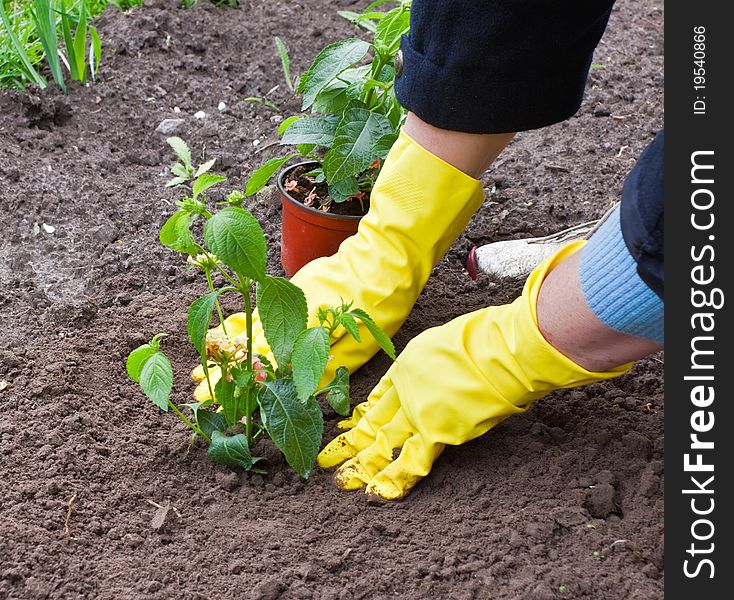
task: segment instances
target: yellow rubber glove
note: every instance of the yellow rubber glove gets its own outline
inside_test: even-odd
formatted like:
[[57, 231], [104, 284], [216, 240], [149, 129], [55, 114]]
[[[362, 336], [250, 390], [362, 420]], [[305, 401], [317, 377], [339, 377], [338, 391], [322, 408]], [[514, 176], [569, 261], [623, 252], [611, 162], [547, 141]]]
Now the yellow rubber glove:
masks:
[[[370, 209], [360, 223], [357, 233], [341, 244], [337, 254], [316, 260], [304, 266], [290, 280], [304, 291], [309, 311], [308, 327], [318, 325], [318, 308], [339, 306], [342, 299], [366, 311], [389, 336], [394, 335], [406, 319], [433, 268], [464, 228], [483, 200], [483, 191], [479, 181], [467, 175], [425, 150], [402, 131], [385, 162], [371, 194]], [[345, 366], [352, 372], [369, 360], [380, 348], [361, 323], [361, 344], [339, 329], [332, 341], [332, 356], [321, 383], [330, 383], [338, 366]], [[244, 315], [238, 313], [225, 320], [228, 336], [238, 335], [244, 331]], [[198, 402], [209, 398], [209, 390], [201, 367], [191, 373], [195, 380], [202, 381], [194, 394]], [[268, 352], [261, 326], [256, 317], [253, 332], [253, 343], [263, 355]], [[210, 374], [213, 383], [218, 375], [215, 368]]]
[[[412, 340], [370, 395], [366, 403], [356, 408], [355, 427], [330, 442], [318, 456], [318, 465], [328, 468], [343, 464], [334, 476], [338, 485], [347, 491], [367, 486], [367, 493], [390, 501], [405, 496], [418, 481], [429, 473], [434, 462], [447, 444], [458, 445], [478, 437], [509, 416], [525, 411], [533, 401], [558, 388], [578, 386], [620, 375], [631, 367], [631, 363], [606, 372], [589, 372], [558, 352], [544, 339], [537, 326], [536, 301], [542, 282], [555, 265], [578, 249], [585, 242], [576, 242], [564, 247], [535, 269], [528, 278], [521, 296], [511, 304], [478, 310], [426, 331]], [[400, 449], [399, 457], [393, 460], [393, 449]]]

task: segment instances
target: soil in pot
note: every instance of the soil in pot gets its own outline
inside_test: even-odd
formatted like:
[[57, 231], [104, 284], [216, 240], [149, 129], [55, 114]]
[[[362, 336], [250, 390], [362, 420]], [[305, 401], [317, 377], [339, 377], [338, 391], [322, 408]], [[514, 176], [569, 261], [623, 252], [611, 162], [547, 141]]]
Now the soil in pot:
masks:
[[[298, 166], [285, 178], [284, 188], [292, 197], [306, 206], [317, 208], [324, 205], [328, 205], [328, 214], [347, 216], [364, 216], [369, 211], [369, 194], [365, 193], [360, 197], [355, 198], [342, 202], [333, 202], [329, 201], [328, 186], [326, 182], [316, 183], [315, 178], [307, 175], [309, 169], [305, 166]], [[295, 187], [290, 187], [295, 183]]]

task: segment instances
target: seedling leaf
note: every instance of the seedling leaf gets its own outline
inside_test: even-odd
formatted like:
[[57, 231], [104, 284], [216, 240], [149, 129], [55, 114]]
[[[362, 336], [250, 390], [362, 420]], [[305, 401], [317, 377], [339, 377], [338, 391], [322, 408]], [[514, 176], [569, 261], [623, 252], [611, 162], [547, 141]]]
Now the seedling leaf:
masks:
[[199, 195], [214, 186], [227, 180], [226, 177], [209, 173], [203, 173], [197, 177], [192, 186], [193, 199], [196, 200]]
[[206, 337], [210, 324], [213, 309], [220, 291], [214, 291], [203, 296], [194, 301], [189, 307], [187, 314], [187, 327], [189, 339], [199, 353], [203, 360], [205, 359], [206, 345]]
[[312, 469], [321, 444], [323, 429], [323, 418], [320, 407], [315, 398], [311, 397], [305, 404], [298, 399], [293, 381], [287, 380], [278, 380], [270, 382], [266, 382], [258, 398], [264, 425], [271, 439], [284, 455], [289, 465], [303, 477], [307, 478]]
[[151, 355], [145, 363], [141, 371], [139, 379], [140, 386], [147, 397], [157, 406], [164, 411], [168, 411], [168, 404], [173, 385], [173, 372], [171, 364], [167, 357], [163, 353], [158, 351]]
[[296, 337], [291, 358], [293, 369], [293, 378], [299, 400], [305, 402], [317, 389], [327, 365], [330, 345], [328, 333], [324, 327], [315, 327], [304, 330]]
[[198, 247], [190, 230], [190, 225], [197, 216], [183, 210], [179, 210], [168, 219], [161, 229], [159, 236], [160, 242], [165, 246], [182, 253], [192, 255], [196, 255], [198, 251]]
[[[216, 158], [214, 158], [200, 165], [196, 171], [195, 176], [196, 178], [208, 172], [216, 162]], [[175, 171], [174, 174], [178, 174]], [[173, 168], [172, 171], [173, 173]]]
[[281, 61], [285, 79], [288, 87], [292, 92], [294, 88], [290, 73], [290, 62], [287, 49], [284, 43], [277, 35], [274, 39], [277, 50]]
[[250, 196], [254, 195], [264, 187], [270, 179], [280, 168], [286, 161], [298, 155], [294, 153], [284, 157], [271, 159], [265, 163], [251, 174], [246, 183], [245, 195]]
[[292, 115], [282, 121], [279, 125], [277, 131], [278, 135], [281, 135], [295, 122], [302, 118], [297, 115]]
[[267, 254], [265, 237], [261, 228], [256, 219], [247, 211], [238, 207], [229, 206], [220, 211], [207, 221], [204, 230], [204, 238], [210, 250], [239, 275], [251, 278], [257, 281], [264, 280]]
[[355, 319], [351, 314], [347, 313], [342, 313], [340, 316], [340, 321], [342, 325], [347, 331], [357, 342], [361, 342], [361, 336], [359, 330], [358, 325]]
[[345, 366], [339, 366], [336, 371], [334, 380], [327, 386], [330, 388], [326, 396], [326, 399], [330, 406], [339, 414], [343, 416], [348, 416], [350, 409], [349, 386], [349, 371]]
[[302, 110], [305, 110], [311, 106], [319, 92], [336, 77], [362, 59], [368, 52], [370, 44], [362, 40], [350, 38], [326, 46], [317, 56], [310, 67], [301, 77], [297, 92], [303, 94]]
[[290, 361], [294, 342], [299, 333], [306, 329], [307, 321], [307, 304], [303, 291], [286, 279], [268, 276], [257, 285], [256, 301], [260, 320], [268, 343], [278, 364], [283, 367]]
[[216, 432], [224, 432], [227, 428], [227, 422], [225, 416], [220, 412], [215, 412], [208, 410], [197, 410], [196, 413], [197, 424], [202, 432], [213, 440], [214, 434]]
[[384, 116], [362, 108], [353, 108], [345, 111], [343, 119], [337, 128], [334, 140], [331, 148], [324, 158], [323, 164], [325, 175], [330, 182], [336, 182], [358, 174], [365, 170], [375, 158], [374, 149], [378, 140], [384, 136], [393, 132], [392, 125]]
[[177, 136], [173, 136], [166, 139], [166, 141], [172, 148], [179, 159], [187, 169], [190, 169], [192, 165], [192, 161], [190, 149], [184, 140]]
[[234, 467], [240, 467], [248, 471], [252, 467], [253, 461], [247, 441], [246, 435], [241, 433], [233, 436], [228, 436], [218, 431], [214, 431], [211, 436], [212, 441], [208, 449], [208, 455], [213, 462]]
[[394, 345], [389, 337], [374, 321], [363, 309], [357, 308], [351, 310], [349, 314], [359, 319], [366, 327], [384, 351], [395, 361], [396, 355]]
[[222, 412], [228, 425], [231, 426], [235, 424], [244, 416], [245, 412], [244, 402], [245, 398], [243, 394], [236, 395], [236, 384], [234, 380], [228, 382], [226, 377], [220, 378], [215, 387], [215, 396], [222, 408]]
[[326, 147], [331, 147], [339, 123], [341, 119], [340, 115], [326, 115], [317, 117], [305, 117], [292, 124], [285, 132], [280, 143], [286, 145], [311, 144]]
[[133, 350], [128, 356], [126, 363], [126, 370], [128, 374], [136, 383], [140, 383], [140, 377], [143, 367], [149, 358], [159, 350], [150, 343], [146, 343]]
[[408, 33], [410, 26], [410, 13], [405, 6], [401, 6], [389, 11], [380, 21], [377, 27], [374, 42], [375, 46], [379, 48], [386, 55], [393, 55], [398, 49], [403, 35]]
[[347, 178], [339, 181], [329, 183], [328, 187], [329, 191], [329, 198], [335, 202], [344, 202], [351, 196], [357, 194], [359, 191], [359, 184], [357, 180], [353, 175]]

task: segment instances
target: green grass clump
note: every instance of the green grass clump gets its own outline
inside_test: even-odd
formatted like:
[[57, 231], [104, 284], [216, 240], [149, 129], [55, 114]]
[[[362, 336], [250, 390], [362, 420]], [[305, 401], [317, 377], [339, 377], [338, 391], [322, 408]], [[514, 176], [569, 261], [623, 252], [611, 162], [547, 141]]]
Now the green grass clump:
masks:
[[44, 72], [49, 73], [58, 86], [65, 90], [67, 77], [85, 84], [96, 76], [102, 50], [99, 36], [89, 21], [99, 14], [111, 3], [121, 10], [125, 10], [142, 5], [144, 0], [0, 0], [0, 88], [22, 89], [29, 84], [44, 88], [49, 84]]

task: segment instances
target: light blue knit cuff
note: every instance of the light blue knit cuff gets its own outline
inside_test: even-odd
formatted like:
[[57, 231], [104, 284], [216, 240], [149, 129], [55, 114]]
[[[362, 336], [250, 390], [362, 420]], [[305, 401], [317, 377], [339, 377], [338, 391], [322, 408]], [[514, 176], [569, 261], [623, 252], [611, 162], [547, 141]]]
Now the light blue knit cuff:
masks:
[[664, 305], [662, 301], [639, 276], [636, 263], [629, 251], [623, 238], [620, 222], [620, 211], [618, 207], [594, 234], [582, 250], [579, 272], [581, 286], [587, 304], [594, 314], [610, 328], [623, 333], [652, 340], [661, 343], [664, 339]]

